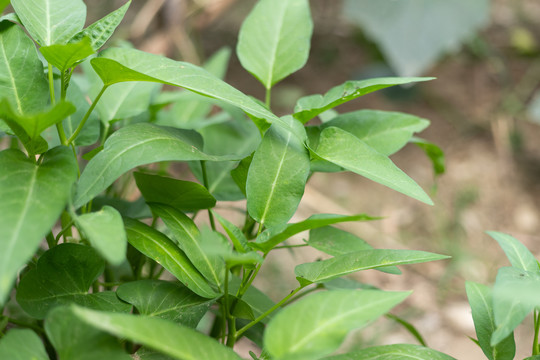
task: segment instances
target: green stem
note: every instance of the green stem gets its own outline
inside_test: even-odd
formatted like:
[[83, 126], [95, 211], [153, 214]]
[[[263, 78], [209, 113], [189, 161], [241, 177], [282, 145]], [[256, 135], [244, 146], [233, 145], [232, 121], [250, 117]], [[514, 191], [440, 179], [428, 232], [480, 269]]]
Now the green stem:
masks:
[[104, 85], [99, 93], [91, 105], [86, 113], [75, 131], [67, 141], [67, 144], [71, 144], [77, 137], [81, 131], [93, 110], [97, 104], [101, 97], [108, 87], [110, 85]]
[[290, 248], [303, 247], [310, 246], [307, 244], [297, 244], [295, 245], [286, 245], [274, 247], [273, 249], [285, 249]]
[[265, 99], [265, 104], [268, 109], [270, 109], [271, 101], [271, 88], [267, 88], [266, 90]]
[[242, 328], [238, 330], [236, 334], [238, 339], [245, 331], [246, 331], [250, 328], [258, 323], [265, 318], [270, 314], [283, 305], [297, 293], [305, 287], [304, 285], [301, 285], [284, 298], [279, 302], [274, 305], [273, 307], [269, 309], [254, 320], [246, 325]]
[[46, 236], [46, 239], [49, 249], [53, 248], [57, 243], [51, 230]]
[[[48, 76], [49, 88], [51, 104], [55, 106], [56, 100], [55, 98], [54, 83], [53, 68], [51, 64], [48, 64]], [[62, 122], [61, 121], [56, 124], [56, 126], [57, 130], [60, 141], [63, 146], [67, 145], [67, 141], [65, 133]], [[63, 78], [62, 81], [62, 87], [64, 86], [63, 82]]]
[[[202, 160], [200, 161], [203, 179], [203, 184], [206, 189], [209, 190], [209, 186], [207, 174], [206, 165], [206, 161]], [[212, 213], [210, 209], [208, 209], [208, 215], [210, 223], [212, 230], [216, 231], [216, 228], [214, 218]]]
[[540, 314], [535, 308], [534, 315], [534, 331], [535, 329], [534, 335], [532, 351], [532, 356], [540, 354], [539, 340], [540, 324]]
[[39, 333], [40, 334], [44, 334], [44, 330], [40, 327], [36, 325], [22, 321], [13, 318], [9, 318], [8, 316], [8, 322], [12, 324], [27, 328], [31, 329]]

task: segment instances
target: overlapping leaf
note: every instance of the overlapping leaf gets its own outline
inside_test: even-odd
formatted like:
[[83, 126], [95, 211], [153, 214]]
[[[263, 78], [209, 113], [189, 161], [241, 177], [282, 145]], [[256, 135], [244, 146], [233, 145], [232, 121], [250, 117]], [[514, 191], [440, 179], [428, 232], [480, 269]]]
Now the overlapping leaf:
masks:
[[0, 339], [0, 359], [21, 360], [26, 360], [30, 359], [35, 360], [49, 360], [49, 358], [42, 342], [38, 335], [31, 330], [27, 329], [12, 329]]
[[341, 355], [326, 357], [323, 360], [388, 360], [401, 359], [405, 360], [409, 359], [414, 360], [457, 360], [450, 356], [432, 349], [423, 346], [410, 344], [397, 344], [393, 345], [387, 345], [372, 347]]

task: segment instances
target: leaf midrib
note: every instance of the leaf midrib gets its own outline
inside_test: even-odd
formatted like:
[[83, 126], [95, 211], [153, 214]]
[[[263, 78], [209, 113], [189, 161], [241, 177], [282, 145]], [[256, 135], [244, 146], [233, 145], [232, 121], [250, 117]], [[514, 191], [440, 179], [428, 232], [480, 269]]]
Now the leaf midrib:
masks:
[[[22, 114], [22, 106], [19, 93], [16, 84], [10, 64], [8, 60], [6, 50], [4, 46], [4, 41], [0, 41], [0, 45], [2, 56], [5, 62], [6, 66], [14, 93], [17, 105], [18, 112]], [[0, 39], [1, 38], [5, 37], [2, 35], [0, 35]]]

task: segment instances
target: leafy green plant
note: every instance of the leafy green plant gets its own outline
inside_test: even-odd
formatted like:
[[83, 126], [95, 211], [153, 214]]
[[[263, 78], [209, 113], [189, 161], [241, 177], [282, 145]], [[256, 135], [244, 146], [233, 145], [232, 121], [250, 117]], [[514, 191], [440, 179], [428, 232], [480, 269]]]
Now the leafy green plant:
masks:
[[[240, 359], [233, 346], [245, 336], [263, 348], [261, 359], [361, 359], [407, 353], [422, 359], [447, 359], [451, 357], [419, 345], [395, 345], [369, 348], [345, 355], [332, 356], [350, 330], [364, 327], [403, 301], [411, 293], [385, 291], [353, 281], [344, 285], [340, 277], [371, 268], [398, 275], [398, 266], [448, 258], [442, 255], [412, 250], [373, 249], [366, 241], [331, 225], [347, 222], [377, 220], [369, 215], [316, 214], [302, 221], [289, 223], [301, 200], [307, 180], [316, 172], [351, 171], [428, 204], [432, 203], [426, 192], [388, 158], [409, 142], [417, 143], [434, 161], [436, 171], [441, 172], [441, 151], [434, 145], [412, 136], [429, 125], [427, 120], [403, 113], [364, 110], [339, 115], [333, 107], [385, 87], [431, 80], [427, 78], [384, 78], [347, 82], [331, 89], [325, 94], [302, 97], [291, 115], [278, 117], [269, 109], [273, 85], [302, 67], [308, 58], [312, 25], [308, 0], [260, 0], [241, 27], [237, 53], [242, 64], [266, 89], [265, 103], [249, 97], [221, 80], [231, 51], [221, 50], [202, 67], [125, 47], [101, 49], [122, 19], [131, 1], [85, 29], [86, 5], [80, 0], [11, 0], [15, 12], [0, 20], [0, 113], [4, 142], [10, 147], [0, 152], [0, 307], [0, 359], [131, 359], [130, 353], [140, 359]], [[310, 238], [302, 244], [330, 255], [324, 260], [296, 265], [297, 287], [276, 303], [252, 284], [269, 253], [294, 246], [286, 240], [307, 230]], [[243, 226], [238, 226], [215, 211], [217, 202], [247, 199]], [[173, 165], [184, 161], [199, 182], [180, 180], [171, 176]], [[193, 221], [200, 214], [207, 214], [209, 226]], [[411, 325], [393, 315], [395, 319], [422, 340]], [[178, 92], [162, 91], [163, 84], [185, 89]], [[141, 195], [137, 200], [131, 197], [134, 182]], [[305, 125], [317, 116], [325, 121], [321, 124]]]

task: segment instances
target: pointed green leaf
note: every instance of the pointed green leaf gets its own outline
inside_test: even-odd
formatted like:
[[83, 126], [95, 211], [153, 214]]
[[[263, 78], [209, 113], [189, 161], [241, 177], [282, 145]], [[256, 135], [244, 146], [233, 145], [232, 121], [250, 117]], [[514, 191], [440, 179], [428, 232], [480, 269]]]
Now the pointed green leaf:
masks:
[[7, 21], [2, 21], [0, 24], [0, 99], [6, 98], [16, 112], [21, 114], [30, 113], [34, 113], [42, 110], [47, 104], [49, 100], [48, 87], [46, 79], [43, 70], [43, 66], [38, 57], [37, 51], [32, 41], [19, 26]]
[[364, 327], [368, 324], [387, 312], [406, 298], [411, 292], [387, 292], [375, 290], [335, 290], [312, 294], [288, 306], [279, 312], [269, 323], [264, 335], [264, 346], [272, 356], [278, 359], [315, 359], [329, 354], [338, 348], [350, 330]]
[[421, 78], [391, 78], [378, 78], [354, 81], [348, 81], [331, 89], [324, 95], [311, 95], [299, 99], [296, 105], [293, 116], [303, 123], [305, 123], [320, 114], [326, 111], [344, 103], [375, 91], [392, 86], [412, 83], [426, 81], [434, 79], [425, 77]]
[[134, 167], [155, 162], [166, 161], [176, 161], [205, 160], [209, 161], [234, 160], [236, 157], [207, 155], [197, 148], [201, 146], [196, 141], [201, 139], [195, 132], [184, 130], [161, 127], [146, 123], [139, 123], [122, 128], [116, 132], [105, 142], [104, 149], [89, 162], [79, 180], [74, 205], [78, 208], [88, 202], [111, 184], [121, 175]]
[[117, 266], [126, 260], [127, 239], [121, 215], [117, 210], [109, 206], [104, 206], [101, 210], [75, 217], [75, 222], [86, 238], [101, 255], [101, 256], [112, 264]]
[[[302, 142], [290, 132], [273, 125], [265, 134], [259, 148], [256, 150], [248, 172], [246, 187], [247, 201], [247, 207], [249, 214], [263, 226], [273, 227], [285, 224], [294, 214], [302, 197], [309, 172], [309, 155]], [[285, 120], [292, 126], [301, 127], [301, 124], [290, 118]]]
[[190, 328], [175, 324], [167, 320], [151, 317], [100, 312], [73, 306], [71, 310], [77, 317], [96, 328], [125, 339], [147, 346], [176, 359], [185, 360], [217, 359], [224, 360], [242, 360], [239, 356], [231, 349], [219, 343], [215, 340]]
[[82, 0], [71, 0], [67, 2], [64, 0], [12, 0], [11, 3], [15, 11], [26, 29], [37, 43], [42, 46], [46, 46], [56, 44], [65, 44], [78, 32], [83, 28], [86, 18], [86, 6]]
[[341, 129], [334, 127], [330, 127], [323, 130], [320, 137], [320, 142], [315, 152], [319, 157], [388, 187], [427, 204], [432, 205], [433, 203], [427, 194], [423, 191], [421, 187], [417, 184], [393, 163], [389, 158], [375, 150], [353, 135]]
[[496, 329], [495, 321], [492, 304], [492, 292], [490, 288], [484, 285], [472, 282], [466, 282], [466, 290], [468, 299], [470, 304], [478, 342], [483, 352], [489, 360], [510, 360], [514, 359], [515, 351], [515, 343], [513, 333], [495, 346], [490, 346], [491, 338]]
[[352, 134], [380, 153], [389, 156], [393, 154], [405, 146], [412, 136], [413, 133], [422, 131], [429, 125], [429, 121], [410, 114], [395, 112], [372, 110], [360, 110], [340, 115], [321, 125], [321, 129], [335, 126]]
[[0, 340], [0, 359], [19, 360], [49, 360], [48, 356], [42, 341], [36, 333], [28, 329], [11, 329]]
[[49, 232], [60, 215], [66, 203], [77, 174], [77, 166], [70, 148], [60, 147], [51, 150], [44, 155], [42, 163], [37, 165], [18, 150], [5, 150], [0, 153], [0, 167], [2, 171], [0, 175], [0, 214], [0, 249], [0, 304], [2, 304], [9, 293], [13, 282], [19, 270], [32, 256], [45, 236]]
[[91, 45], [89, 38], [83, 38], [79, 41], [74, 43], [62, 44], [58, 44], [47, 46], [41, 46], [40, 51], [46, 60], [57, 68], [62, 72], [63, 72], [73, 67], [94, 53], [94, 50]]
[[532, 253], [520, 242], [512, 236], [500, 232], [488, 231], [487, 234], [497, 241], [505, 253], [512, 266], [518, 269], [535, 273], [540, 273], [540, 270], [538, 262]]
[[268, 89], [281, 80], [304, 66], [308, 58], [313, 27], [308, 0], [260, 0], [242, 24], [238, 38], [237, 53], [242, 66], [252, 74]]
[[211, 287], [186, 256], [167, 236], [145, 224], [139, 221], [127, 218], [124, 219], [127, 236], [130, 244], [145, 255], [159, 263], [181, 282], [196, 294], [205, 298], [213, 298], [218, 295]]
[[282, 242], [286, 240], [294, 235], [304, 231], [329, 225], [346, 222], [357, 221], [369, 221], [378, 219], [364, 214], [351, 215], [321, 214], [315, 214], [307, 219], [297, 223], [289, 224], [283, 227], [278, 227], [274, 229], [269, 229], [264, 232], [257, 238], [256, 242], [249, 244], [253, 247], [264, 251], [268, 251]]
[[319, 283], [355, 272], [384, 266], [412, 264], [440, 260], [450, 258], [446, 256], [427, 252], [411, 250], [398, 250], [374, 249], [372, 250], [363, 250], [338, 256], [325, 260], [297, 265], [295, 269], [295, 274], [300, 277], [313, 282]]
[[[250, 307], [256, 317], [260, 316], [276, 304], [268, 297], [268, 295], [261, 291], [257, 288], [255, 286], [251, 285], [246, 292], [242, 298]], [[231, 276], [229, 284], [229, 293], [232, 297], [236, 294], [241, 284], [241, 280], [235, 276]], [[271, 317], [272, 318], [274, 314], [270, 314], [269, 316], [260, 321], [263, 323], [267, 323]]]
[[412, 137], [410, 142], [416, 145], [422, 149], [426, 154], [432, 163], [434, 175], [437, 176], [443, 174], [445, 171], [445, 156], [443, 150], [438, 146], [421, 138], [416, 137]]
[[141, 281], [130, 282], [122, 284], [117, 290], [117, 295], [123, 300], [133, 305], [137, 309], [139, 314], [167, 319], [194, 329], [214, 301], [199, 297], [187, 288], [179, 283], [175, 283], [159, 280], [139, 280]]
[[224, 229], [232, 242], [234, 246], [234, 249], [241, 253], [247, 252], [249, 248], [248, 242], [243, 232], [237, 227], [229, 221], [217, 213], [213, 211], [211, 212]]
[[96, 359], [119, 360], [128, 360], [133, 359], [123, 349], [122, 343], [114, 337], [86, 323], [73, 314], [69, 307], [62, 306], [54, 309], [48, 314], [45, 323], [45, 330], [48, 338], [57, 352], [59, 359], [80, 360], [92, 360]]
[[136, 172], [134, 175], [137, 185], [147, 203], [159, 203], [167, 205], [181, 211], [191, 211], [211, 208], [215, 206], [216, 200], [208, 191], [204, 186], [194, 182], [179, 180], [167, 177]]
[[393, 360], [398, 359], [409, 360], [457, 360], [450, 356], [432, 349], [420, 345], [406, 344], [396, 344], [394, 345], [387, 345], [372, 347], [340, 355], [325, 357], [324, 360]]
[[90, 286], [103, 272], [105, 264], [94, 249], [88, 246], [66, 243], [56, 246], [43, 254], [39, 259], [36, 267], [23, 276], [17, 289], [17, 301], [26, 312], [35, 318], [43, 319], [49, 310], [57, 306], [74, 303], [89, 307], [114, 311], [130, 311], [130, 306], [120, 301], [113, 292], [88, 293]]
[[203, 66], [205, 70], [206, 70], [218, 78], [223, 79], [225, 76], [228, 68], [232, 50], [228, 47], [222, 47], [217, 51], [205, 62]]
[[237, 167], [234, 168], [230, 173], [233, 180], [241, 192], [244, 196], [245, 199], [246, 195], [246, 188], [247, 178], [249, 170], [254, 154], [253, 153], [241, 160]]
[[150, 205], [153, 212], [162, 219], [171, 232], [177, 244], [187, 256], [193, 264], [207, 280], [216, 285], [221, 289], [224, 281], [226, 268], [224, 260], [221, 257], [214, 254], [209, 254], [201, 242], [200, 232], [195, 224], [191, 219], [181, 212], [169, 206], [154, 203]]
[[96, 51], [102, 47], [111, 36], [122, 20], [132, 1], [128, 0], [124, 5], [97, 21], [78, 33], [74, 35], [70, 42], [76, 42], [85, 37], [89, 38], [91, 42], [91, 47]]

